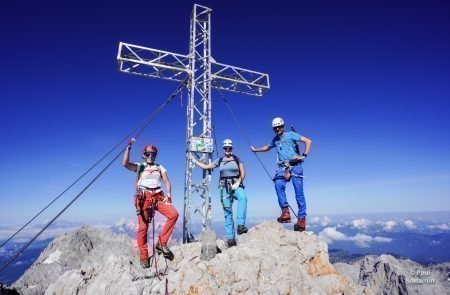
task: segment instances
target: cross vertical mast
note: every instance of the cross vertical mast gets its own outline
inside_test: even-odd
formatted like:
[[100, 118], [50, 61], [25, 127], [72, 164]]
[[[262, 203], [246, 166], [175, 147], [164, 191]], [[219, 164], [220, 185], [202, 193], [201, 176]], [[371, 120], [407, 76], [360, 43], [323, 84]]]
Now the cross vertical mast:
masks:
[[[191, 159], [197, 158], [204, 163], [211, 163], [213, 150], [211, 88], [256, 96], [262, 96], [270, 89], [269, 76], [266, 74], [216, 62], [211, 55], [211, 9], [194, 3], [190, 21], [190, 40], [189, 55], [184, 55], [161, 50], [120, 42], [117, 59], [120, 71], [126, 73], [180, 82], [187, 82], [188, 100], [186, 119], [187, 124], [186, 135], [185, 179], [183, 221], [183, 243], [191, 242], [194, 237], [191, 231], [192, 213], [199, 213], [202, 219], [202, 230], [206, 229], [211, 223], [211, 194], [210, 190], [211, 178], [211, 171], [198, 169]], [[197, 193], [201, 198], [201, 207], [195, 204], [193, 198]]]
[[211, 197], [209, 188], [211, 180], [211, 171], [202, 170], [200, 179], [196, 178], [194, 170], [200, 170], [192, 162], [192, 157], [199, 157], [201, 161], [208, 163], [212, 162], [212, 150], [200, 154], [198, 149], [192, 148], [194, 141], [200, 138], [206, 142], [212, 142], [211, 105], [211, 72], [210, 59], [211, 55], [210, 38], [210, 14], [212, 9], [198, 5], [194, 5], [191, 17], [190, 28], [190, 69], [192, 73], [189, 84], [189, 100], [187, 108], [186, 160], [185, 188], [183, 232], [183, 243], [189, 242], [193, 236], [190, 231], [191, 223], [192, 195], [197, 192], [201, 197], [201, 209], [197, 207], [195, 211], [199, 212], [202, 218], [202, 230], [205, 230], [211, 219]]

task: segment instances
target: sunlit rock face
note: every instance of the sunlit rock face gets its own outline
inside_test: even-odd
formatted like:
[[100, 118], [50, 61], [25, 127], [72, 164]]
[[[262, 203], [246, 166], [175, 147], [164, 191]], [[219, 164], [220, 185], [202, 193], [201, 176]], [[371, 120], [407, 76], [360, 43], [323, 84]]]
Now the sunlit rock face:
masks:
[[143, 269], [139, 264], [138, 255], [130, 237], [87, 227], [71, 233], [61, 235], [50, 244], [33, 265], [13, 286], [22, 294], [163, 294], [167, 292], [171, 294], [341, 294], [358, 294], [358, 288], [351, 279], [338, 274], [334, 266], [329, 262], [327, 245], [310, 232], [297, 232], [286, 230], [278, 223], [269, 222], [260, 224], [250, 229], [248, 233], [237, 237], [238, 246], [227, 249], [223, 241], [217, 241], [217, 245], [222, 251], [209, 260], [201, 260], [201, 243], [193, 243], [170, 247], [176, 258], [172, 261], [167, 261], [161, 256], [156, 255], [158, 274], [154, 263], [150, 269]]
[[408, 259], [404, 260], [396, 258], [390, 255], [382, 255], [378, 256], [370, 255], [350, 264], [342, 263], [333, 264], [338, 272], [345, 276], [357, 286], [359, 294], [450, 294], [450, 282], [448, 282], [448, 274], [450, 270], [450, 264], [448, 263], [437, 265], [430, 267], [425, 267], [415, 262]]

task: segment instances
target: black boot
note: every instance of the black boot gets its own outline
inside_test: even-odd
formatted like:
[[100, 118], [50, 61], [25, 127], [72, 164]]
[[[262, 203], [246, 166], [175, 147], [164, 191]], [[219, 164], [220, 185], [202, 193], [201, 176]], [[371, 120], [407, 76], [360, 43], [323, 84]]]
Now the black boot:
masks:
[[227, 247], [229, 248], [233, 247], [237, 245], [235, 239], [229, 239], [226, 243]]
[[248, 232], [248, 229], [244, 226], [246, 225], [238, 225], [237, 231], [238, 235], [240, 235]]
[[140, 259], [140, 265], [144, 268], [149, 268], [150, 266], [149, 258], [145, 259]]
[[168, 245], [157, 243], [155, 247], [159, 254], [163, 253], [164, 257], [170, 260], [171, 262], [174, 258], [174, 255], [167, 246]]

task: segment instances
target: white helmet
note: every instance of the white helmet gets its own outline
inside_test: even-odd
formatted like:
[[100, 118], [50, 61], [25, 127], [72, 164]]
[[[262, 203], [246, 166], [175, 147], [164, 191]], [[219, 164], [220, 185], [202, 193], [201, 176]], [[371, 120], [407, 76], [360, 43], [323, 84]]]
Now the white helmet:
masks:
[[285, 124], [283, 119], [278, 117], [276, 118], [274, 118], [272, 122], [272, 128], [280, 126], [283, 126]]
[[222, 144], [222, 147], [233, 147], [233, 145], [232, 140], [228, 139], [225, 139]]

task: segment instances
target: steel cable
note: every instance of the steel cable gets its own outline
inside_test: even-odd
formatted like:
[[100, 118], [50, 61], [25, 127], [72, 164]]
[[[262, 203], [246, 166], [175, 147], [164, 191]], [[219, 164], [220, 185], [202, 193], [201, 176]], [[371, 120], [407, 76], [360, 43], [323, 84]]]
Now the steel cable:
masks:
[[[222, 97], [224, 101], [224, 102], [228, 109], [231, 115], [239, 129], [249, 146], [251, 146], [251, 143], [249, 139], [238, 120], [230, 106], [227, 99], [220, 89], [218, 89], [219, 93]], [[258, 155], [254, 152], [252, 151], [265, 171], [268, 176], [272, 182], [276, 182], [275, 181], [270, 174]], [[289, 206], [292, 212], [295, 216], [297, 218], [298, 218], [297, 214], [295, 212], [289, 203]]]
[[[223, 93], [222, 93], [219, 88], [219, 93], [222, 97], [224, 101], [224, 102], [228, 109], [232, 117], [249, 146], [252, 146], [250, 141], [248, 137], [242, 127], [230, 106], [227, 99]], [[252, 151], [253, 153], [256, 157], [263, 168], [270, 179], [272, 181], [274, 180], [263, 163], [260, 158], [256, 153]]]
[[[146, 128], [168, 103], [170, 103], [183, 88], [186, 84], [186, 80], [184, 80], [164, 103], [153, 112], [142, 122], [135, 128], [119, 143], [104, 156], [99, 160], [80, 177], [48, 205], [43, 209], [31, 220], [4, 243], [3, 242], [2, 246], [16, 235], [27, 225], [38, 216], [69, 189], [104, 159], [110, 154], [132, 134], [136, 131], [139, 130], [135, 136], [135, 138], [139, 137]], [[125, 150], [127, 148], [125, 147], [108, 164], [74, 199], [67, 205], [49, 222], [43, 228], [8, 261], [0, 270], [0, 273], [9, 266], [9, 264], [13, 261], [34, 241], [65, 211], [97, 180], [112, 164]]]

